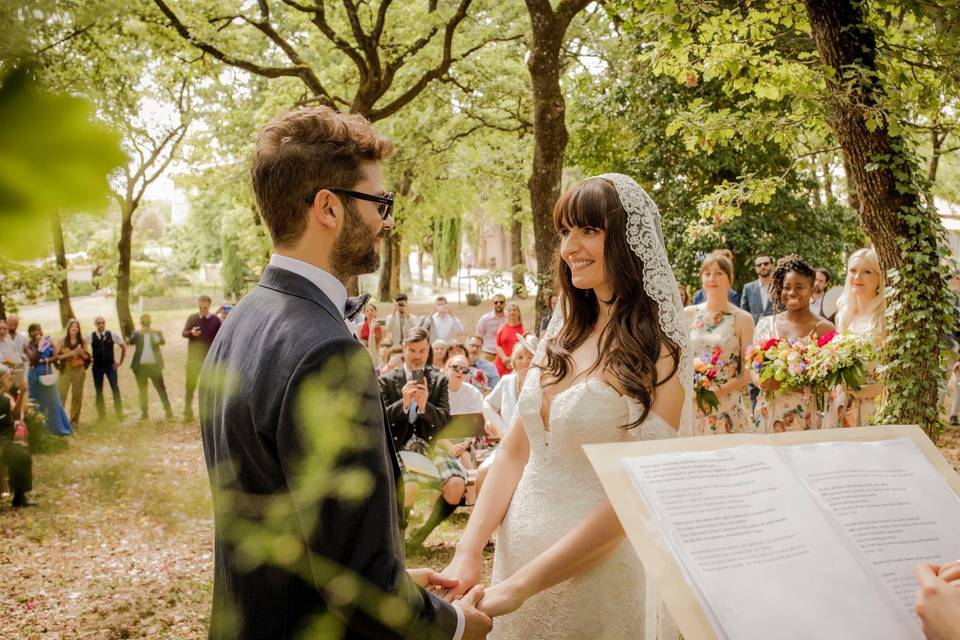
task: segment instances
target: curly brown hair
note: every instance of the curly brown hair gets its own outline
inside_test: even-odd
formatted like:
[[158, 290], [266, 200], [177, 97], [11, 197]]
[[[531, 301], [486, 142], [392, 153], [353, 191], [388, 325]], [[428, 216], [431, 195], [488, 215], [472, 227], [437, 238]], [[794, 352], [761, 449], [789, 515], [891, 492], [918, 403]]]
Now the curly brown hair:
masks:
[[772, 280], [769, 289], [775, 313], [785, 309], [782, 300], [782, 292], [785, 277], [788, 273], [793, 272], [808, 278], [812, 286], [816, 278], [816, 272], [803, 258], [797, 255], [788, 255], [781, 258], [777, 263], [772, 275]]
[[[628, 428], [639, 426], [648, 416], [656, 389], [677, 374], [681, 348], [662, 332], [658, 305], [646, 292], [643, 285], [643, 262], [628, 246], [626, 228], [627, 216], [614, 185], [604, 178], [590, 178], [574, 186], [561, 197], [553, 211], [554, 226], [559, 230], [572, 227], [605, 229], [604, 258], [607, 279], [612, 283], [613, 298], [605, 303], [610, 304], [610, 321], [599, 337], [599, 357], [586, 374], [602, 366], [608, 368], [620, 383], [625, 393], [643, 406], [642, 415], [634, 422], [624, 426]], [[560, 331], [545, 347], [546, 360], [543, 367], [550, 385], [555, 384], [566, 376], [572, 365], [572, 353], [587, 340], [599, 317], [599, 305], [595, 291], [574, 288], [570, 269], [557, 251], [555, 262], [555, 291], [560, 295], [565, 321]], [[672, 370], [663, 380], [659, 379], [656, 365], [665, 347], [673, 361]]]

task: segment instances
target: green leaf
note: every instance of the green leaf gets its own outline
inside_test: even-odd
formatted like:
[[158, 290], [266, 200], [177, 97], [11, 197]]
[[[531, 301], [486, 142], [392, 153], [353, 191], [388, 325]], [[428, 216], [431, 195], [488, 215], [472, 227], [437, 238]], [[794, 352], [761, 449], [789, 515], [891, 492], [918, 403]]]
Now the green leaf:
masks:
[[17, 69], [5, 78], [0, 89], [0, 150], [0, 223], [5, 231], [0, 236], [0, 249], [15, 259], [31, 259], [43, 254], [47, 243], [34, 240], [49, 235], [48, 215], [57, 210], [75, 210], [100, 211], [105, 207], [108, 191], [107, 174], [127, 160], [120, 148], [117, 134], [91, 122], [92, 108], [86, 101], [68, 96], [47, 94], [35, 89], [24, 69]]

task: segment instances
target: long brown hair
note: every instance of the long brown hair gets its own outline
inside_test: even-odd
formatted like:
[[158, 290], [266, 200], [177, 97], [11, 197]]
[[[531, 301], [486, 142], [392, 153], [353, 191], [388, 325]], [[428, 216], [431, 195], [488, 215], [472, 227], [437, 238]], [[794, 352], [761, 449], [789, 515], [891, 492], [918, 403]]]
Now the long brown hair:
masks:
[[[610, 304], [610, 321], [599, 337], [599, 358], [588, 371], [588, 375], [601, 366], [606, 366], [620, 383], [625, 393], [643, 406], [642, 415], [626, 428], [638, 426], [645, 420], [652, 406], [655, 389], [677, 374], [680, 358], [680, 346], [663, 333], [660, 325], [658, 304], [646, 293], [643, 284], [643, 262], [627, 244], [626, 222], [627, 217], [613, 184], [602, 178], [591, 178], [574, 186], [561, 197], [553, 211], [555, 228], [589, 227], [605, 230], [604, 252], [605, 276], [612, 284], [612, 299], [604, 302]], [[599, 306], [595, 291], [574, 288], [570, 269], [557, 252], [554, 265], [555, 289], [560, 295], [566, 319], [558, 334], [546, 346], [546, 359], [543, 368], [552, 385], [565, 378], [572, 364], [572, 352], [585, 342], [599, 318]], [[656, 365], [664, 346], [673, 360], [672, 372], [663, 380], [659, 380]]]

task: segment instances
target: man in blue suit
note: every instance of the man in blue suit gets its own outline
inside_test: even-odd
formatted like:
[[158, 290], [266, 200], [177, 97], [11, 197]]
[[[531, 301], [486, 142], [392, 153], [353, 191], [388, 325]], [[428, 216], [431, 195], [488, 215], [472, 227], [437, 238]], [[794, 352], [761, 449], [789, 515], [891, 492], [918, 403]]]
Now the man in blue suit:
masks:
[[747, 283], [744, 287], [740, 303], [740, 307], [752, 315], [755, 324], [759, 322], [760, 318], [773, 314], [773, 303], [769, 294], [769, 287], [772, 280], [772, 274], [774, 266], [772, 257], [765, 255], [756, 256], [754, 268], [759, 279]]

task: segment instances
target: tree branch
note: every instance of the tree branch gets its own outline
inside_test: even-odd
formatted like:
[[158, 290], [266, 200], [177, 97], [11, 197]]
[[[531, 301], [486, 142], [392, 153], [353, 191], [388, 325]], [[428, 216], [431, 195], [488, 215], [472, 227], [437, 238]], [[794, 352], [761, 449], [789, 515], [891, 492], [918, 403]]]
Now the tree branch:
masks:
[[366, 61], [357, 49], [337, 34], [327, 21], [323, 1], [318, 0], [314, 8], [308, 8], [300, 5], [293, 0], [281, 0], [287, 5], [313, 14], [311, 21], [321, 32], [324, 36], [353, 61], [359, 72], [361, 85], [369, 75], [369, 71]]
[[196, 47], [224, 63], [267, 78], [290, 77], [300, 78], [306, 85], [320, 95], [324, 95], [325, 91], [308, 66], [280, 67], [268, 67], [230, 55], [211, 44], [195, 37], [164, 0], [154, 0], [154, 2], [180, 36]]

